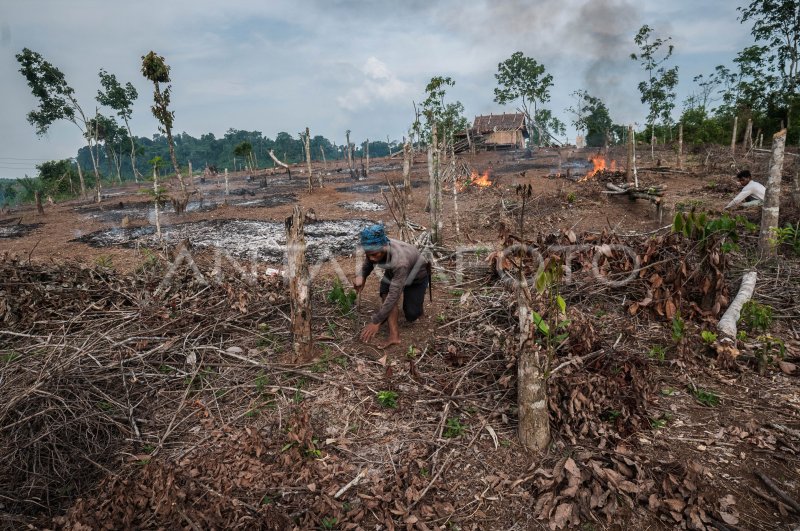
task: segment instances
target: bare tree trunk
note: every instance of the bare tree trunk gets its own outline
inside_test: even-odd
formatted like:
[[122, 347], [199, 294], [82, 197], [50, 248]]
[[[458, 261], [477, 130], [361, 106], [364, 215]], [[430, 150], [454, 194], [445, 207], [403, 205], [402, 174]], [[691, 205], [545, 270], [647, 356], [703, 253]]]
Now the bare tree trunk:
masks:
[[541, 347], [534, 341], [530, 303], [531, 297], [527, 283], [521, 272], [516, 286], [517, 294], [519, 324], [517, 381], [518, 405], [518, 432], [521, 444], [530, 450], [541, 451], [546, 449], [550, 441], [550, 432], [547, 402], [546, 361], [547, 355], [541, 351]]
[[736, 146], [736, 142], [738, 126], [738, 116], [735, 116], [733, 127], [731, 142], [731, 156], [735, 156], [736, 152], [735, 148]]
[[391, 157], [392, 155], [392, 150], [389, 136], [387, 134], [387, 147], [389, 151], [389, 152], [388, 156]]
[[312, 334], [311, 287], [305, 253], [306, 246], [304, 235], [305, 213], [295, 204], [292, 216], [286, 220], [287, 238], [287, 271], [291, 311], [292, 343], [295, 363], [311, 360], [313, 348]]
[[437, 137], [436, 125], [434, 122], [431, 127], [432, 142], [428, 149], [429, 173], [430, 180], [429, 189], [429, 198], [431, 222], [431, 242], [439, 245], [442, 241], [442, 221], [441, 217], [442, 203], [442, 195], [440, 169], [440, 160]]
[[306, 127], [305, 132], [305, 136], [304, 141], [306, 160], [308, 172], [308, 192], [312, 193], [313, 189], [312, 176], [313, 178], [311, 161], [310, 142], [310, 132], [308, 127]]
[[795, 160], [795, 174], [793, 178], [793, 183], [792, 196], [793, 202], [796, 208], [800, 208], [800, 161]]
[[774, 254], [776, 250], [775, 246], [770, 243], [774, 236], [773, 231], [779, 224], [780, 191], [786, 136], [788, 131], [784, 129], [774, 135], [773, 140], [772, 155], [766, 188], [764, 203], [762, 211], [761, 227], [759, 238], [759, 248], [762, 254]]
[[627, 132], [627, 148], [626, 171], [626, 182], [631, 182], [631, 179], [633, 172], [633, 126], [629, 124]]
[[758, 137], [758, 145], [760, 149], [763, 148], [763, 132], [759, 132]]
[[404, 189], [403, 191], [409, 203], [411, 202], [412, 193], [411, 176], [411, 165], [413, 154], [411, 144], [407, 141], [403, 147], [403, 153], [404, 157], [403, 164], [403, 179]]
[[226, 197], [230, 195], [229, 187], [228, 170], [226, 167], [224, 170], [224, 185], [225, 187], [224, 194]]
[[654, 148], [656, 143], [655, 126], [654, 120], [650, 125], [651, 127], [651, 137], [650, 141], [651, 147], [651, 157], [653, 162], [655, 162]]
[[744, 146], [746, 155], [749, 154], [753, 147], [752, 131], [753, 127], [753, 122], [750, 117], [747, 122], [746, 127], [744, 141]]
[[683, 125], [681, 122], [679, 125], [678, 155], [677, 158], [677, 165], [679, 170], [683, 170]]
[[188, 170], [189, 180], [190, 186], [194, 187], [195, 185], [193, 175], [193, 169], [191, 160], [189, 160], [188, 163]]
[[34, 190], [34, 194], [35, 204], [37, 211], [38, 215], [43, 215], [44, 211], [41, 199], [41, 194], [39, 190]]
[[454, 214], [456, 238], [456, 242], [460, 242], [460, 225], [458, 205], [458, 185], [456, 171], [456, 162], [454, 158], [451, 158], [451, 165], [452, 187], [453, 196]]
[[637, 167], [636, 166], [636, 149], [635, 132], [631, 126], [630, 133], [631, 131], [631, 138], [632, 160], [632, 169], [634, 180], [635, 187], [637, 188], [639, 187]]
[[155, 226], [156, 224], [156, 235], [160, 241], [162, 237], [160, 221], [159, 200], [158, 179], [158, 175], [156, 167], [154, 165], [153, 172], [153, 178], [154, 200]]
[[136, 148], [134, 140], [127, 118], [124, 119], [128, 133], [131, 146], [131, 164], [135, 182], [138, 184], [140, 175], [136, 166]]
[[353, 165], [353, 147], [350, 141], [350, 130], [346, 130], [347, 152], [347, 157], [348, 167], [351, 178], [356, 178]]
[[121, 186], [122, 180], [120, 168], [121, 165], [115, 151], [111, 150], [111, 153], [113, 161], [113, 165], [118, 178], [118, 182]]
[[290, 180], [291, 178], [291, 172], [289, 166], [285, 163], [280, 161], [275, 155], [272, 149], [269, 150], [269, 155], [275, 164], [286, 169], [289, 175]]
[[[96, 160], [91, 148], [91, 142], [90, 144], [90, 153], [92, 156], [94, 166], [94, 170], [96, 179], [96, 202], [99, 203], [101, 202], [101, 198], [102, 184], [101, 179], [98, 168], [98, 164], [99, 160]], [[99, 127], [97, 119], [98, 115], [96, 111], [96, 117], [95, 121], [94, 134], [93, 133], [95, 147], [99, 149], [98, 146], [98, 131]]]
[[87, 196], [85, 181], [81, 165], [77, 158], [75, 158], [78, 171], [80, 185], [81, 195], [82, 199], [86, 200]]
[[468, 148], [471, 155], [475, 155], [472, 141], [470, 135], [469, 131], [469, 127], [468, 127], [466, 128], [465, 129], [466, 136], [468, 143]]
[[328, 169], [328, 167], [325, 153], [324, 149], [322, 145], [320, 145], [320, 150], [323, 162], [323, 165], [326, 172]]
[[365, 154], [366, 160], [365, 175], [363, 176], [368, 177], [369, 175], [369, 167], [370, 163], [369, 146], [369, 139], [367, 139], [365, 143]]

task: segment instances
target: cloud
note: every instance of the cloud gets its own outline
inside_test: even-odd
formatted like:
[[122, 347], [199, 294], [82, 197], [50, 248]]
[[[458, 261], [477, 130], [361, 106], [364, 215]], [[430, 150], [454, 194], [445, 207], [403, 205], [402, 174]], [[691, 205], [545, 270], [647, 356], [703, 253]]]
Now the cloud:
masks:
[[413, 90], [411, 84], [400, 79], [391, 71], [387, 65], [375, 57], [370, 56], [361, 68], [362, 75], [358, 85], [347, 90], [345, 94], [336, 98], [339, 106], [348, 111], [354, 111], [369, 107], [378, 102], [395, 102], [410, 98]]

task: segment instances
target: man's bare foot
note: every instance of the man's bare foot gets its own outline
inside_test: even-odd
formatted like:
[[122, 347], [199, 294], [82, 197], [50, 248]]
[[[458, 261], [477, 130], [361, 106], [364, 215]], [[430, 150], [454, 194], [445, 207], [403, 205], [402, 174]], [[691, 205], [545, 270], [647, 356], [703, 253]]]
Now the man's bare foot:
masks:
[[379, 345], [378, 346], [377, 348], [381, 349], [385, 349], [390, 347], [394, 345], [398, 345], [402, 342], [401, 341], [399, 337], [395, 338], [391, 338], [387, 339], [387, 341]]

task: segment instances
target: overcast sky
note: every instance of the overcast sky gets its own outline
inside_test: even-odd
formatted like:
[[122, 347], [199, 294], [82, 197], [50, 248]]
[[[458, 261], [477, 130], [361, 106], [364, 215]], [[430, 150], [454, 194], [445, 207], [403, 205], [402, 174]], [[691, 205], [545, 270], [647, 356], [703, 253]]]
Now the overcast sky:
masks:
[[37, 106], [13, 56], [26, 47], [38, 52], [64, 72], [84, 109], [93, 113], [100, 67], [135, 85], [139, 92], [131, 126], [135, 135], [151, 137], [158, 130], [149, 109], [153, 92], [140, 73], [141, 56], [152, 50], [164, 56], [171, 68], [176, 132], [224, 134], [228, 128], [257, 130], [272, 138], [282, 130], [295, 136], [305, 127], [343, 145], [345, 129], [352, 129], [352, 141], [402, 139], [413, 119], [412, 100], [421, 101], [426, 82], [434, 75], [451, 76], [457, 84], [448, 91], [447, 101], [461, 100], [471, 121], [476, 114], [514, 112], [514, 106], [502, 107], [492, 102], [497, 64], [518, 50], [546, 65], [555, 82], [549, 107], [567, 123], [572, 118], [563, 110], [574, 103], [571, 93], [580, 88], [604, 99], [617, 123], [643, 122], [646, 112], [636, 88], [643, 75], [638, 65], [629, 59], [636, 30], [645, 23], [675, 43], [674, 63], [680, 66], [679, 104], [692, 89], [692, 77], [727, 63], [750, 41], [749, 28], [737, 22], [737, 0], [407, 0], [378, 1], [334, 0], [142, 0], [131, 2], [101, 0], [0, 0], [0, 179], [36, 175], [36, 162], [74, 156], [83, 141], [76, 127], [66, 122], [55, 123], [46, 137], [37, 138], [25, 115]]

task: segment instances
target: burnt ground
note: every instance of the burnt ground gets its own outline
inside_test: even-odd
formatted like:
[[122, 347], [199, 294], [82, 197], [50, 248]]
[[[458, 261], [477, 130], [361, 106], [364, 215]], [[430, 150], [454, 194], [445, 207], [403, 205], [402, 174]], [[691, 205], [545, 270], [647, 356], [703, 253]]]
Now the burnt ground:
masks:
[[[445, 246], [472, 246], [464, 278], [457, 278], [455, 261], [443, 259], [436, 268], [432, 301], [420, 322], [402, 324], [403, 344], [385, 352], [359, 342], [356, 334], [378, 304], [377, 283], [371, 279], [356, 310], [343, 315], [326, 297], [337, 270], [328, 262], [315, 279], [316, 358], [305, 363], [290, 359], [285, 305], [273, 316], [270, 304], [282, 296], [280, 288], [226, 284], [218, 289], [233, 317], [216, 318], [215, 291], [188, 283], [185, 297], [175, 293], [152, 318], [161, 321], [150, 332], [116, 329], [114, 309], [90, 312], [113, 341], [96, 340], [97, 356], [112, 355], [110, 346], [134, 337], [128, 355], [149, 364], [139, 377], [154, 389], [134, 417], [142, 419], [139, 438], [122, 430], [89, 480], [52, 493], [50, 501], [0, 502], [11, 522], [64, 527], [114, 522], [135, 527], [253, 527], [257, 521], [265, 528], [553, 529], [568, 525], [585, 529], [644, 528], [792, 529], [799, 517], [756, 474], [769, 475], [793, 500], [800, 500], [800, 461], [798, 371], [774, 361], [761, 375], [753, 362], [760, 346], [750, 341], [736, 367], [720, 367], [699, 337], [701, 329], [713, 329], [713, 317], [686, 316], [686, 342], [674, 343], [671, 320], [655, 311], [631, 314], [631, 301], [644, 299], [644, 291], [564, 291], [577, 326], [559, 363], [596, 352], [602, 355], [563, 368], [551, 383], [553, 442], [547, 455], [529, 454], [516, 439], [515, 357], [507, 348], [514, 316], [483, 261], [487, 252], [498, 248], [500, 226], [531, 239], [535, 234], [574, 233], [582, 240], [600, 232], [645, 242], [650, 235], [664, 235], [675, 211], [719, 211], [737, 189], [727, 160], [700, 152], [686, 164], [689, 171], [663, 173], [642, 154], [641, 183], [666, 185], [662, 220], [650, 204], [609, 196], [597, 178], [583, 183], [558, 175], [556, 153], [543, 150], [527, 160], [522, 153], [490, 152], [463, 159], [480, 174], [490, 168], [493, 187], [464, 189], [459, 195], [458, 242], [450, 187], [445, 190]], [[279, 246], [281, 225], [295, 203], [314, 211], [320, 222], [338, 222], [324, 233], [338, 238], [334, 251], [345, 276], [353, 277], [352, 243], [364, 218], [396, 227], [388, 210], [364, 212], [347, 208], [363, 200], [383, 205], [385, 180], [402, 181], [399, 159], [374, 162], [382, 169], [356, 183], [332, 163], [325, 176], [326, 187], [308, 195], [301, 167], [293, 168], [292, 177], [232, 175], [227, 202], [221, 178], [196, 186], [205, 206], [178, 217], [167, 211], [161, 221], [172, 245], [188, 239], [205, 275], [210, 277], [213, 245], [229, 245], [232, 256], [250, 259], [265, 226]], [[127, 185], [100, 205], [74, 201], [45, 208], [44, 216], [24, 207], [2, 217], [0, 228], [24, 225], [26, 233], [0, 240], [0, 250], [42, 268], [74, 263], [126, 279], [168, 270], [174, 255], [151, 238], [150, 209], [138, 185]], [[799, 357], [796, 287], [797, 258], [785, 255], [777, 268], [766, 268], [754, 299], [774, 306], [775, 320], [768, 333], [785, 341], [788, 361]], [[418, 154], [414, 164], [410, 220], [427, 227], [425, 158]], [[199, 346], [195, 337], [210, 325], [200, 315], [227, 326], [225, 335], [207, 338], [217, 348], [192, 369], [184, 359]], [[592, 151], [565, 153], [561, 169], [583, 174]], [[725, 276], [726, 292], [734, 293], [747, 257], [735, 255]], [[5, 329], [44, 338], [42, 325], [6, 319]], [[258, 253], [257, 272], [281, 266], [280, 252]], [[114, 505], [138, 516], [143, 506], [161, 517], [128, 520], [107, 510]], [[519, 231], [520, 199], [514, 192], [518, 184], [533, 186]], [[385, 407], [376, 397], [383, 390], [397, 393], [397, 408]], [[361, 472], [364, 478], [338, 497], [333, 495]], [[157, 280], [137, 284], [140, 295], [160, 286]], [[271, 316], [267, 329], [251, 311], [254, 307]], [[744, 162], [763, 176], [766, 160]], [[44, 348], [9, 337], [19, 350]], [[141, 319], [145, 310], [126, 309], [127, 315]], [[680, 253], [663, 270], [678, 269]], [[151, 352], [161, 342], [176, 346], [163, 351]], [[624, 166], [624, 156], [608, 156]]]

